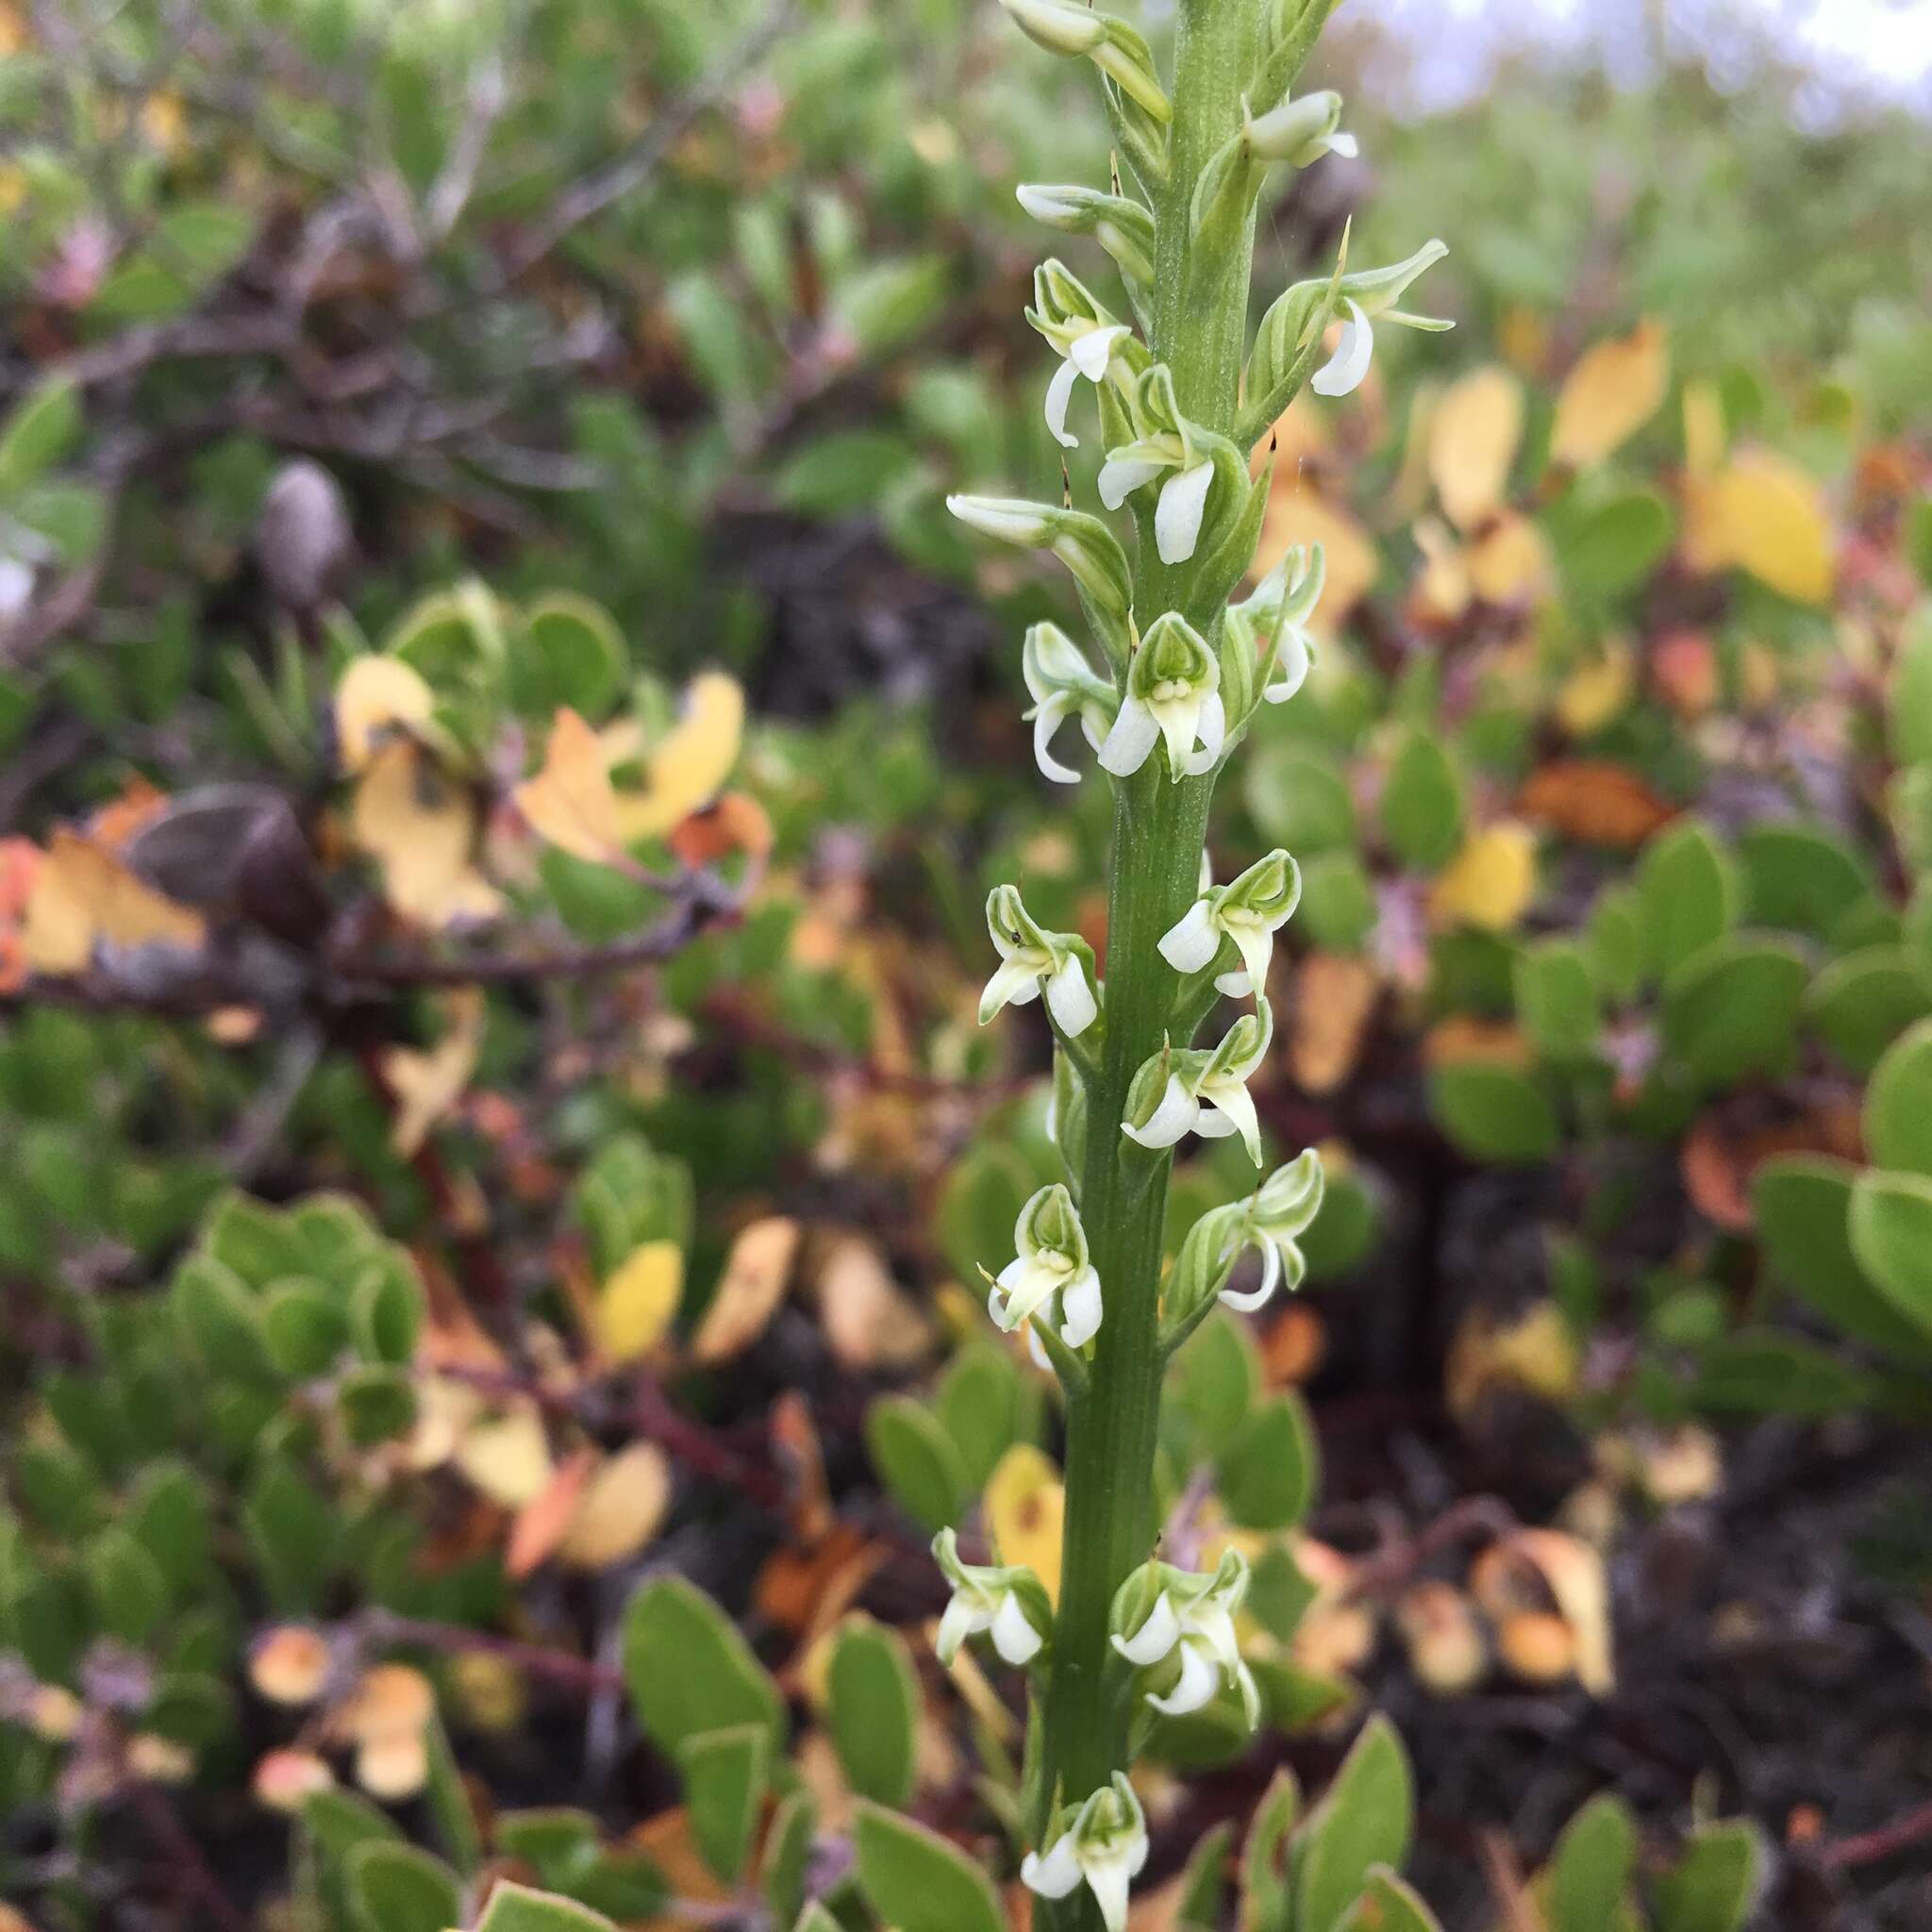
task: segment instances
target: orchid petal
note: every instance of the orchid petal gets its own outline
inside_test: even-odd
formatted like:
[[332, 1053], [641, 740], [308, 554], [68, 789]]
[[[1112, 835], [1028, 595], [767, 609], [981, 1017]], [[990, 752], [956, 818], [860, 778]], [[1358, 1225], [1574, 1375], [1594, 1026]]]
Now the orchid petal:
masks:
[[1070, 1348], [1079, 1349], [1096, 1334], [1101, 1324], [1103, 1313], [1101, 1286], [1097, 1273], [1091, 1266], [1080, 1274], [1062, 1291], [1061, 1303], [1064, 1319], [1059, 1338]]
[[1220, 1670], [1193, 1642], [1181, 1645], [1181, 1674], [1174, 1690], [1166, 1697], [1149, 1696], [1148, 1704], [1169, 1716], [1183, 1716], [1202, 1708], [1213, 1700], [1219, 1687]]
[[990, 1633], [995, 1651], [1009, 1665], [1024, 1666], [1042, 1647], [1042, 1639], [1026, 1616], [1017, 1594], [1008, 1590], [991, 1621]]
[[1218, 690], [1203, 699], [1196, 727], [1201, 748], [1185, 760], [1185, 770], [1189, 775], [1201, 775], [1211, 770], [1218, 761], [1225, 742], [1225, 707]]
[[1343, 396], [1357, 389], [1369, 371], [1374, 348], [1373, 327], [1361, 306], [1351, 297], [1347, 305], [1350, 313], [1335, 354], [1310, 380], [1310, 388], [1318, 394], [1332, 397]]
[[1038, 1895], [1055, 1899], [1067, 1897], [1080, 1883], [1083, 1876], [1076, 1856], [1072, 1834], [1067, 1832], [1059, 1838], [1043, 1857], [1035, 1853], [1028, 1853], [1021, 1865], [1022, 1882]]
[[1161, 475], [1166, 465], [1150, 459], [1115, 457], [1108, 457], [1097, 477], [1097, 490], [1104, 506], [1110, 510], [1118, 510], [1128, 495]]
[[1215, 925], [1207, 900], [1197, 900], [1182, 919], [1165, 933], [1158, 943], [1159, 954], [1175, 972], [1188, 974], [1200, 971], [1210, 963], [1219, 950], [1222, 937]]
[[1191, 559], [1194, 554], [1205, 511], [1208, 493], [1215, 471], [1211, 459], [1178, 474], [1161, 488], [1155, 521], [1157, 549], [1162, 562], [1172, 566]]
[[1181, 1624], [1168, 1593], [1163, 1590], [1141, 1628], [1132, 1639], [1124, 1639], [1117, 1634], [1112, 1639], [1114, 1648], [1130, 1662], [1142, 1669], [1156, 1663], [1167, 1656], [1180, 1637]]
[[1127, 777], [1141, 768], [1160, 733], [1160, 726], [1150, 708], [1142, 700], [1130, 696], [1124, 701], [1098, 754], [1098, 763], [1115, 776]]
[[1143, 1125], [1123, 1123], [1123, 1133], [1143, 1147], [1158, 1149], [1174, 1145], [1199, 1122], [1200, 1106], [1176, 1075], [1171, 1074], [1159, 1103], [1153, 1114]]
[[1079, 782], [1080, 773], [1058, 760], [1052, 754], [1051, 741], [1058, 728], [1073, 708], [1074, 699], [1057, 697], [1040, 705], [1034, 718], [1034, 754], [1037, 765], [1043, 776], [1056, 783], [1071, 784]]
[[1081, 372], [1068, 359], [1058, 367], [1046, 391], [1044, 413], [1049, 431], [1063, 448], [1078, 447], [1078, 438], [1066, 430], [1066, 422], [1075, 384]]
[[1050, 1014], [1061, 1032], [1070, 1038], [1076, 1038], [1092, 1024], [1098, 1013], [1098, 1006], [1079, 957], [1070, 953], [1064, 962], [1045, 983], [1045, 998]]
[[1266, 1304], [1272, 1297], [1279, 1282], [1282, 1270], [1281, 1257], [1274, 1242], [1264, 1238], [1253, 1243], [1262, 1255], [1262, 1276], [1259, 1284], [1254, 1291], [1242, 1291], [1224, 1290], [1218, 1297], [1223, 1304], [1241, 1312], [1253, 1312]]

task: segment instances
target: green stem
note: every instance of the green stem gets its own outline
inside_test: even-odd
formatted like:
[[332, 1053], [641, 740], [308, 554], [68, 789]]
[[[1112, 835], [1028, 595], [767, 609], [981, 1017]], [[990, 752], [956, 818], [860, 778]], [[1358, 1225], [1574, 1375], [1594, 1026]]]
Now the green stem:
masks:
[[[1088, 1392], [1070, 1407], [1061, 1591], [1046, 1713], [1041, 1806], [1082, 1799], [1128, 1764], [1129, 1710], [1113, 1692], [1108, 1618], [1114, 1592], [1154, 1546], [1153, 1482], [1162, 1366], [1157, 1310], [1170, 1157], [1153, 1158], [1120, 1133], [1130, 1087], [1139, 1066], [1161, 1050], [1178, 984], [1157, 944], [1195, 898], [1213, 779], [1170, 780], [1158, 752], [1117, 791], [1106, 966], [1108, 1018], [1105, 1056], [1088, 1080], [1088, 1142], [1080, 1208], [1106, 1302]], [[1159, 203], [1150, 348], [1172, 368], [1179, 408], [1192, 420], [1224, 434], [1235, 421], [1245, 330], [1252, 222], [1232, 247], [1207, 260], [1190, 244], [1189, 211], [1200, 168], [1239, 125], [1241, 94], [1254, 77], [1260, 0], [1183, 0], [1177, 24], [1170, 175]], [[1141, 630], [1165, 609], [1179, 609], [1214, 643], [1223, 612], [1203, 608], [1194, 563], [1164, 567], [1143, 541], [1135, 594]], [[1050, 1910], [1049, 1924], [1067, 1932], [1098, 1924], [1097, 1907], [1084, 1890]]]

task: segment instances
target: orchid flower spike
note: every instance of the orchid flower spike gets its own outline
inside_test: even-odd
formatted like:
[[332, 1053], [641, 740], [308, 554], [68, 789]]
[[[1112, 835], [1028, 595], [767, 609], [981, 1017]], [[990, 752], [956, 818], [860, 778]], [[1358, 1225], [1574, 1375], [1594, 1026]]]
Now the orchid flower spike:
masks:
[[1049, 1013], [1058, 1028], [1068, 1038], [1078, 1038], [1098, 1017], [1099, 1006], [1093, 988], [1094, 968], [1091, 948], [1076, 935], [1046, 932], [1027, 913], [1016, 887], [1001, 884], [988, 897], [986, 912], [989, 933], [1002, 961], [984, 988], [979, 1008], [979, 1024], [986, 1024], [1008, 1005], [1027, 1005], [1044, 992]]
[[1264, 115], [1254, 116], [1244, 108], [1243, 140], [1257, 159], [1287, 161], [1298, 168], [1307, 168], [1331, 152], [1355, 159], [1360, 151], [1355, 136], [1340, 131], [1342, 97], [1332, 91], [1324, 91], [1284, 101]]
[[1158, 1102], [1143, 1122], [1135, 1123], [1134, 1097], [1145, 1104], [1144, 1090], [1163, 1062], [1159, 1057], [1146, 1061], [1135, 1080], [1129, 1118], [1122, 1123], [1122, 1132], [1144, 1148], [1160, 1149], [1176, 1145], [1190, 1131], [1209, 1139], [1240, 1134], [1254, 1164], [1260, 1165], [1259, 1124], [1245, 1081], [1261, 1066], [1272, 1045], [1273, 1018], [1269, 1001], [1257, 991], [1255, 1011], [1239, 1016], [1219, 1045], [1210, 1051], [1191, 1049], [1166, 1054], [1167, 1075]]
[[1137, 440], [1108, 451], [1096, 483], [1105, 507], [1117, 510], [1132, 491], [1163, 477], [1155, 513], [1156, 547], [1162, 562], [1172, 565], [1191, 559], [1197, 546], [1216, 466], [1207, 433], [1182, 417], [1174, 401], [1171, 372], [1160, 363], [1144, 369], [1136, 382], [1130, 407]]
[[1024, 1566], [980, 1566], [965, 1564], [958, 1556], [955, 1530], [946, 1527], [935, 1538], [931, 1552], [953, 1591], [935, 1638], [935, 1652], [941, 1665], [949, 1668], [966, 1639], [987, 1634], [999, 1657], [1009, 1665], [1024, 1666], [1037, 1658], [1051, 1637], [1053, 1612], [1048, 1595], [1033, 1570]]
[[1205, 774], [1219, 760], [1226, 737], [1225, 712], [1219, 689], [1220, 664], [1198, 632], [1178, 613], [1170, 611], [1158, 618], [1144, 636], [1128, 667], [1126, 695], [1098, 755], [1102, 768], [1125, 778], [1140, 769], [1159, 739], [1166, 739], [1171, 779]]
[[1346, 395], [1359, 386], [1369, 371], [1374, 348], [1374, 322], [1379, 319], [1394, 325], [1427, 331], [1444, 331], [1455, 326], [1452, 321], [1407, 312], [1394, 308], [1411, 283], [1448, 252], [1445, 242], [1433, 239], [1407, 259], [1387, 268], [1342, 275], [1336, 292], [1347, 314], [1339, 344], [1332, 358], [1310, 378], [1310, 388], [1318, 394], [1333, 397]]
[[1261, 1307], [1284, 1282], [1291, 1293], [1299, 1288], [1306, 1274], [1306, 1262], [1297, 1241], [1320, 1211], [1324, 1191], [1324, 1174], [1318, 1151], [1307, 1148], [1297, 1159], [1274, 1171], [1251, 1200], [1233, 1241], [1223, 1251], [1222, 1260], [1230, 1264], [1242, 1246], [1254, 1246], [1262, 1257], [1262, 1279], [1255, 1290], [1242, 1291], [1224, 1288], [1219, 1296], [1221, 1303], [1246, 1313]]
[[1217, 1696], [1224, 1680], [1238, 1690], [1248, 1727], [1257, 1724], [1261, 1706], [1255, 1679], [1240, 1652], [1233, 1620], [1249, 1590], [1250, 1571], [1244, 1557], [1230, 1547], [1212, 1574], [1180, 1571], [1173, 1566], [1151, 1561], [1124, 1586], [1115, 1612], [1139, 1598], [1131, 1634], [1114, 1633], [1112, 1645], [1129, 1663], [1169, 1684], [1164, 1692], [1146, 1691], [1150, 1707], [1169, 1716], [1182, 1716], [1202, 1709]]
[[1023, 1208], [1015, 1226], [1016, 1257], [994, 1280], [989, 1293], [989, 1312], [995, 1324], [1008, 1333], [1057, 1305], [1060, 1339], [1069, 1348], [1079, 1349], [1096, 1334], [1103, 1319], [1101, 1282], [1091, 1261], [1085, 1232], [1067, 1188], [1055, 1183], [1037, 1191]]
[[1145, 1864], [1149, 1847], [1143, 1809], [1124, 1773], [1115, 1773], [1109, 1784], [1093, 1792], [1075, 1811], [1067, 1807], [1044, 1855], [1030, 1852], [1022, 1863], [1021, 1879], [1037, 1895], [1051, 1899], [1066, 1898], [1084, 1881], [1092, 1890], [1108, 1932], [1125, 1932], [1130, 1884]]
[[1258, 673], [1263, 701], [1280, 705], [1296, 695], [1314, 662], [1315, 641], [1307, 628], [1325, 587], [1325, 553], [1320, 542], [1308, 547], [1291, 545], [1274, 571], [1242, 604], [1231, 608], [1230, 617], [1265, 642]]
[[1056, 759], [1051, 751], [1051, 741], [1063, 721], [1076, 715], [1090, 745], [1098, 751], [1113, 723], [1120, 703], [1112, 684], [1094, 671], [1078, 646], [1058, 626], [1045, 621], [1030, 627], [1024, 641], [1022, 669], [1033, 705], [1024, 716], [1034, 724], [1034, 754], [1041, 774], [1058, 783], [1078, 783], [1080, 774]]
[[1219, 991], [1239, 998], [1266, 985], [1275, 932], [1292, 914], [1301, 895], [1300, 871], [1286, 850], [1275, 849], [1224, 887], [1206, 887], [1190, 910], [1158, 941], [1160, 954], [1176, 972], [1189, 975], [1210, 966], [1224, 941], [1231, 941], [1241, 956], [1243, 970], [1220, 975], [1215, 982]]

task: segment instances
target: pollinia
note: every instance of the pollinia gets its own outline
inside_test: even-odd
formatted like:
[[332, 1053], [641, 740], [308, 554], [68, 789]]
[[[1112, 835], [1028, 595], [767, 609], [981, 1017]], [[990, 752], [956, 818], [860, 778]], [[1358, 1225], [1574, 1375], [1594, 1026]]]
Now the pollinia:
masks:
[[[1023, 185], [1020, 205], [1047, 227], [1095, 245], [1117, 279], [1105, 297], [1057, 258], [1038, 268], [1027, 319], [1056, 358], [1043, 407], [1050, 434], [1068, 450], [1098, 432], [1097, 506], [959, 495], [950, 508], [985, 538], [1052, 553], [1073, 575], [1087, 635], [1038, 625], [1023, 653], [1038, 764], [1051, 781], [1110, 784], [1114, 824], [1104, 975], [1082, 940], [1040, 927], [1015, 884], [994, 890], [987, 918], [997, 958], [980, 1017], [1039, 999], [1057, 1041], [1055, 1133], [1066, 1177], [1028, 1202], [988, 1304], [1001, 1329], [1021, 1327], [1065, 1390], [1067, 1515], [1058, 1611], [1029, 1570], [962, 1566], [950, 1530], [937, 1551], [956, 1600], [941, 1632], [947, 1653], [974, 1639], [1031, 1677], [1023, 1874], [1044, 1924], [1121, 1930], [1148, 1844], [1142, 1808], [1127, 1774], [1152, 1713], [1180, 1717], [1223, 1699], [1252, 1726], [1258, 1701], [1234, 1633], [1250, 1578], [1238, 1552], [1201, 1574], [1161, 1560], [1152, 1514], [1156, 1436], [1163, 1373], [1174, 1350], [1221, 1299], [1248, 1309], [1302, 1275], [1297, 1237], [1320, 1207], [1322, 1172], [1313, 1152], [1264, 1177], [1259, 1125], [1246, 1084], [1272, 1049], [1267, 977], [1274, 932], [1293, 914], [1301, 885], [1292, 856], [1276, 850], [1217, 885], [1203, 849], [1212, 790], [1260, 704], [1291, 701], [1307, 675], [1324, 558], [1297, 550], [1237, 603], [1255, 558], [1273, 460], [1254, 450], [1301, 388], [1344, 395], [1366, 376], [1377, 325], [1448, 327], [1400, 308], [1408, 286], [1445, 251], [1437, 241], [1387, 269], [1351, 269], [1345, 242], [1329, 275], [1288, 288], [1248, 333], [1255, 210], [1272, 172], [1355, 151], [1336, 93], [1293, 92], [1331, 0], [1179, 0], [1171, 76], [1129, 24], [1074, 0], [1002, 0], [1030, 41], [1095, 69], [1114, 139], [1108, 187]], [[1173, 1151], [1190, 1136], [1239, 1136], [1257, 1172], [1253, 1193], [1203, 1217], [1162, 1280], [1162, 1233]], [[1236, 1264], [1252, 1250], [1260, 1261], [1258, 1287], [1234, 1286]]]

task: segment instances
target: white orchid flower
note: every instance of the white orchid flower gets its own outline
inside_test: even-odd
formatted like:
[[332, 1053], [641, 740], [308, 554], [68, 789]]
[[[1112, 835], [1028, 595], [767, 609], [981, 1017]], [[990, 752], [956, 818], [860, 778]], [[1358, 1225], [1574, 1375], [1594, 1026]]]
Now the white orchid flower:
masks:
[[1176, 972], [1186, 974], [1201, 972], [1212, 962], [1224, 941], [1232, 941], [1241, 957], [1243, 971], [1220, 975], [1216, 989], [1237, 997], [1266, 985], [1275, 932], [1293, 913], [1302, 891], [1298, 866], [1285, 850], [1278, 849], [1255, 863], [1225, 887], [1206, 887], [1190, 910], [1158, 941], [1160, 954]]
[[1108, 1785], [1095, 1791], [1068, 1818], [1063, 1811], [1061, 1827], [1043, 1856], [1030, 1852], [1022, 1863], [1021, 1879], [1035, 1894], [1051, 1899], [1066, 1898], [1084, 1881], [1092, 1890], [1108, 1932], [1124, 1932], [1131, 1882], [1145, 1865], [1149, 1848], [1143, 1808], [1124, 1774], [1116, 1772]]
[[1080, 774], [1053, 758], [1051, 740], [1064, 721], [1076, 715], [1091, 747], [1099, 750], [1118, 710], [1118, 699], [1110, 682], [1093, 671], [1082, 651], [1058, 625], [1043, 622], [1028, 628], [1023, 654], [1023, 676], [1035, 704], [1024, 716], [1034, 724], [1034, 755], [1041, 774], [1058, 783], [1078, 783]]
[[1009, 1332], [1037, 1317], [1051, 1318], [1057, 1305], [1060, 1339], [1069, 1348], [1079, 1349], [1097, 1333], [1103, 1318], [1101, 1282], [1091, 1261], [1085, 1232], [1067, 1188], [1054, 1183], [1037, 1191], [1023, 1208], [1015, 1226], [1016, 1257], [995, 1277], [989, 1293], [988, 1311], [1000, 1329]]
[[1199, 634], [1177, 612], [1166, 612], [1150, 626], [1129, 665], [1126, 694], [1098, 756], [1101, 767], [1121, 777], [1137, 773], [1159, 740], [1165, 739], [1172, 779], [1211, 771], [1224, 747], [1227, 731], [1217, 659]]
[[1026, 1005], [1044, 993], [1048, 1010], [1061, 1033], [1075, 1039], [1092, 1024], [1100, 1011], [1092, 982], [1093, 967], [1091, 948], [1075, 935], [1046, 932], [1030, 917], [1015, 887], [1001, 885], [989, 895], [986, 911], [989, 933], [1002, 961], [983, 990], [978, 1014], [980, 1024], [986, 1024], [1008, 1005]]
[[[1122, 1132], [1146, 1149], [1174, 1147], [1191, 1131], [1204, 1138], [1222, 1138], [1239, 1133], [1255, 1165], [1260, 1162], [1258, 1118], [1244, 1082], [1261, 1066], [1272, 1044], [1272, 1009], [1266, 998], [1257, 993], [1255, 1011], [1238, 1017], [1219, 1045], [1210, 1051], [1186, 1050], [1166, 1054], [1168, 1073], [1158, 1102], [1144, 1122], [1123, 1121]], [[1136, 1089], [1161, 1059], [1149, 1060], [1136, 1078]]]
[[980, 1566], [965, 1564], [958, 1556], [955, 1530], [946, 1527], [935, 1538], [931, 1551], [953, 1592], [935, 1637], [935, 1652], [941, 1665], [950, 1668], [961, 1645], [972, 1636], [987, 1635], [1000, 1657], [1008, 1664], [1024, 1667], [1040, 1655], [1052, 1632], [1052, 1606], [1035, 1572], [1024, 1566]]
[[1175, 406], [1171, 373], [1164, 365], [1154, 365], [1140, 373], [1129, 402], [1137, 440], [1108, 452], [1096, 482], [1105, 507], [1117, 510], [1132, 492], [1163, 477], [1155, 516], [1156, 547], [1162, 562], [1172, 565], [1190, 559], [1197, 546], [1216, 468], [1211, 453], [1202, 443], [1208, 433], [1188, 422]]
[[1407, 259], [1385, 269], [1365, 271], [1341, 275], [1336, 291], [1346, 314], [1341, 338], [1334, 355], [1309, 380], [1314, 392], [1334, 398], [1352, 392], [1367, 375], [1373, 355], [1374, 320], [1429, 332], [1453, 328], [1451, 321], [1402, 311], [1394, 307], [1410, 284], [1448, 252], [1445, 242], [1433, 239]]
[[1123, 1595], [1153, 1596], [1153, 1601], [1130, 1635], [1113, 1634], [1113, 1647], [1139, 1669], [1151, 1672], [1171, 1658], [1178, 1658], [1178, 1669], [1169, 1689], [1162, 1694], [1148, 1690], [1148, 1705], [1169, 1716], [1182, 1716], [1202, 1709], [1219, 1694], [1224, 1679], [1238, 1690], [1250, 1729], [1259, 1721], [1260, 1701], [1253, 1675], [1241, 1655], [1233, 1620], [1249, 1588], [1249, 1565], [1237, 1550], [1228, 1549], [1212, 1574], [1184, 1572], [1167, 1564], [1150, 1563], [1128, 1585]]
[[1262, 1280], [1253, 1291], [1222, 1290], [1218, 1298], [1228, 1307], [1247, 1313], [1260, 1308], [1285, 1281], [1291, 1293], [1300, 1287], [1307, 1265], [1297, 1240], [1312, 1224], [1323, 1203], [1325, 1182], [1319, 1153], [1308, 1148], [1294, 1161], [1275, 1170], [1252, 1198], [1233, 1240], [1223, 1249], [1222, 1262], [1230, 1263], [1242, 1247], [1256, 1247], [1262, 1259]]
[[1075, 337], [1065, 353], [1065, 358], [1049, 385], [1045, 401], [1045, 417], [1049, 430], [1063, 448], [1077, 448], [1079, 438], [1067, 430], [1066, 422], [1077, 377], [1084, 376], [1097, 386], [1106, 379], [1116, 345], [1131, 332], [1122, 324], [1093, 327]]
[[1274, 571], [1242, 604], [1231, 608], [1229, 618], [1242, 625], [1254, 639], [1264, 641], [1258, 674], [1263, 702], [1279, 705], [1292, 698], [1302, 688], [1314, 663], [1315, 642], [1308, 626], [1325, 587], [1325, 553], [1320, 542], [1310, 546], [1291, 545]]
[[1119, 322], [1060, 261], [1051, 258], [1035, 270], [1033, 304], [1025, 311], [1027, 320], [1062, 359], [1046, 393], [1045, 413], [1048, 428], [1062, 448], [1077, 447], [1079, 439], [1067, 430], [1067, 418], [1077, 378], [1084, 376], [1098, 387], [1112, 375], [1124, 398], [1130, 397], [1140, 372], [1148, 365], [1148, 356], [1126, 325]]
[[1331, 152], [1354, 159], [1360, 152], [1355, 136], [1339, 131], [1343, 99], [1334, 91], [1323, 91], [1286, 101], [1260, 117], [1245, 116], [1243, 137], [1249, 151], [1260, 160], [1284, 160], [1298, 168], [1307, 168]]

